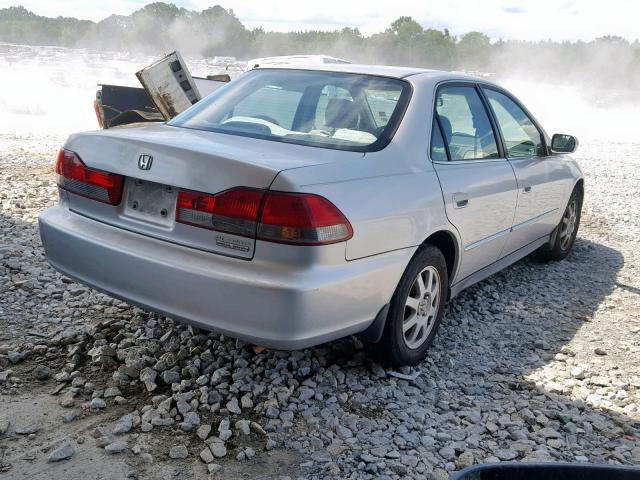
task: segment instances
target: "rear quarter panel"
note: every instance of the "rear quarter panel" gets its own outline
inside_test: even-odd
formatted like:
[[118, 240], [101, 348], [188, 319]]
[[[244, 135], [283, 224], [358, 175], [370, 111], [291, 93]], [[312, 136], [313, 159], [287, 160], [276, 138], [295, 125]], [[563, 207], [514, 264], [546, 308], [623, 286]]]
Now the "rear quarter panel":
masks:
[[350, 260], [420, 245], [428, 235], [446, 224], [440, 188], [434, 171], [427, 168], [418, 172], [408, 171], [389, 171], [383, 167], [381, 157], [370, 158], [367, 154], [365, 158], [349, 161], [349, 166], [337, 164], [324, 165], [283, 172], [277, 177], [271, 188], [275, 190], [307, 192], [325, 196], [340, 209], [353, 226], [353, 237], [347, 242], [345, 257]]

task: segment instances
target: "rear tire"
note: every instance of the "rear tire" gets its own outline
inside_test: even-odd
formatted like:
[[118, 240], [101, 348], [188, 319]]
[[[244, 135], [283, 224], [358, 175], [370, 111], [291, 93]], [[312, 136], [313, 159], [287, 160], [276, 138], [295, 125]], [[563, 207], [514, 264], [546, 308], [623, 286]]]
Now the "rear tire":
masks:
[[383, 362], [397, 366], [418, 364], [424, 359], [439, 327], [442, 318], [448, 290], [448, 273], [445, 259], [441, 251], [434, 246], [428, 245], [420, 248], [407, 267], [390, 302], [390, 306], [381, 340], [373, 347]]
[[543, 260], [548, 261], [560, 261], [567, 257], [571, 250], [575, 241], [579, 227], [581, 215], [582, 201], [582, 192], [576, 188], [572, 193], [559, 224], [556, 228], [555, 237], [553, 243], [540, 250], [540, 255]]

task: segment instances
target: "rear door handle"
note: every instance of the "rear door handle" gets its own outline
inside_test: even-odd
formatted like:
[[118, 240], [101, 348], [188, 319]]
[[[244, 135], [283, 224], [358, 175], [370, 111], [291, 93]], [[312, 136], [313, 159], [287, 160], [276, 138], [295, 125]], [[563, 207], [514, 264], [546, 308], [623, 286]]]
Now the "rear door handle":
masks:
[[458, 192], [453, 194], [454, 209], [455, 208], [464, 208], [468, 206], [469, 202], [469, 198], [467, 194], [463, 192]]

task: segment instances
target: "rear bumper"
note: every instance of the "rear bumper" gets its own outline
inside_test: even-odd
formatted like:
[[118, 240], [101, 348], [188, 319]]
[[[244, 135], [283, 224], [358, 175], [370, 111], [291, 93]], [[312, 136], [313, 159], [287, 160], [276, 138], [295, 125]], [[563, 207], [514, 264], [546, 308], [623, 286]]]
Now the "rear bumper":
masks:
[[274, 257], [286, 256], [288, 248], [312, 248], [257, 243], [255, 260], [249, 261], [227, 257], [173, 244], [107, 225], [72, 212], [63, 206], [56, 206], [42, 213], [39, 220], [41, 237], [48, 260], [54, 268], [78, 281], [122, 299], [179, 320], [258, 344], [277, 349], [297, 349], [315, 345], [365, 330], [372, 322], [379, 310], [388, 302], [414, 250], [407, 249], [347, 262], [342, 249], [342, 262], [298, 265], [258, 259], [260, 250], [276, 249]]

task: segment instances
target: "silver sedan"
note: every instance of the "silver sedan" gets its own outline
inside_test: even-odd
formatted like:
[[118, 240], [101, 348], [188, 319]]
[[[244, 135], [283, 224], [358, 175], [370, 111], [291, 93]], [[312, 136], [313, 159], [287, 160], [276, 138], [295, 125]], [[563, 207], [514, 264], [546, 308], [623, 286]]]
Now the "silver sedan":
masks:
[[504, 88], [470, 76], [422, 69], [353, 65], [327, 65], [317, 68], [258, 68], [242, 75], [167, 123], [144, 124], [71, 135], [58, 155], [56, 169], [61, 202], [40, 215], [40, 231], [49, 262], [62, 273], [114, 296], [183, 321], [261, 345], [282, 349], [298, 349], [354, 334], [373, 344], [389, 363], [414, 364], [424, 358], [441, 321], [445, 302], [464, 289], [535, 251], [550, 260], [560, 260], [570, 252], [578, 229], [584, 188], [581, 170], [568, 155], [578, 146], [574, 136], [558, 134], [550, 138], [524, 106]]

